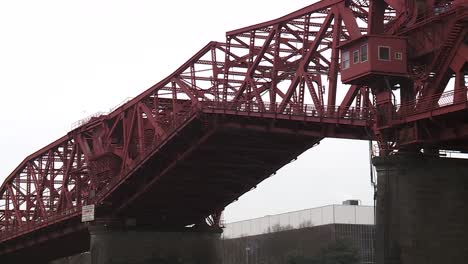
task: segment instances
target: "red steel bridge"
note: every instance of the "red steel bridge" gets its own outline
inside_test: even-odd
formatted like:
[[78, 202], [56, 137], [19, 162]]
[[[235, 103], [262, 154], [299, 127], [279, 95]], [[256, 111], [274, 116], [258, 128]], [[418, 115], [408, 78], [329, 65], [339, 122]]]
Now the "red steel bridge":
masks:
[[135, 219], [139, 223], [171, 228], [188, 226], [219, 225], [221, 213], [226, 206], [326, 137], [377, 141], [380, 155], [390, 155], [395, 152], [408, 151], [468, 150], [467, 84], [468, 80], [468, 0], [322, 0], [278, 19], [227, 32], [225, 42], [210, 42], [171, 75], [108, 114], [96, 115], [77, 124], [72, 131], [29, 156], [7, 177], [0, 190], [0, 257], [33, 250], [47, 254], [49, 248], [62, 248], [61, 254], [78, 252], [86, 248], [86, 226], [81, 221], [82, 206], [95, 204], [98, 219]]

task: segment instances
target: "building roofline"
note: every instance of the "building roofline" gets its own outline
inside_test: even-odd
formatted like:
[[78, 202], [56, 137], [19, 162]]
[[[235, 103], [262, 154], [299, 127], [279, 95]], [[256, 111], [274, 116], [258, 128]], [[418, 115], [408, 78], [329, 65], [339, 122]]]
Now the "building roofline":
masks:
[[294, 213], [308, 210], [325, 208], [328, 207], [342, 206], [347, 207], [359, 207], [364, 208], [362, 207], [368, 208], [372, 208], [375, 206], [371, 205], [352, 205], [334, 204], [330, 204], [328, 205], [321, 206], [315, 207], [302, 209], [291, 211], [275, 214], [270, 214], [259, 217], [252, 218], [230, 222], [226, 222], [225, 224], [233, 224], [242, 222], [247, 221], [249, 221], [257, 219], [266, 218], [264, 217], [279, 216]]

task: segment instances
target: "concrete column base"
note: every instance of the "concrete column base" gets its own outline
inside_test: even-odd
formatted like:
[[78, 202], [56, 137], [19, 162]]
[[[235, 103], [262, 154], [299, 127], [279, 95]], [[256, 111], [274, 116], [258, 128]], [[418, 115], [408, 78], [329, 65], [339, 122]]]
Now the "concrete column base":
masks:
[[117, 228], [104, 225], [90, 227], [91, 244], [90, 247], [90, 256], [92, 264], [158, 264], [217, 264], [221, 263], [219, 245], [220, 234], [213, 232], [167, 232], [139, 229]]
[[429, 264], [466, 263], [468, 259], [468, 160], [460, 159], [426, 157], [422, 155], [396, 155], [394, 156], [374, 158], [373, 162], [377, 169], [378, 180], [376, 238], [376, 256], [377, 264]]
[[199, 230], [195, 231], [190, 229], [176, 232], [156, 231], [154, 229], [133, 227], [112, 224], [98, 223], [94, 223], [89, 226], [90, 240], [90, 250], [91, 251], [50, 262], [50, 264], [217, 264], [221, 263], [220, 236], [220, 232], [208, 230]]

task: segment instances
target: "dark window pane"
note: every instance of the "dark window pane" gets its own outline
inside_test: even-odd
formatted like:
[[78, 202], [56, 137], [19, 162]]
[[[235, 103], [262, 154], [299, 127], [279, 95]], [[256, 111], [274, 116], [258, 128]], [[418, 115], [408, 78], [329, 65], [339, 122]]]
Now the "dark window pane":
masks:
[[388, 47], [379, 47], [379, 60], [386, 60], [386, 61], [390, 60], [390, 48]]

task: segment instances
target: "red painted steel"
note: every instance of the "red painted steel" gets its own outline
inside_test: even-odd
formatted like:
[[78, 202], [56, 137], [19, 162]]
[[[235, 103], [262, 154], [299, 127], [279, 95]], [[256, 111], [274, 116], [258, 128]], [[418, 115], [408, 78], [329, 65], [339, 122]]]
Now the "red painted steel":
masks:
[[[165, 156], [164, 148], [180, 140], [179, 136], [189, 130], [195, 120], [200, 120], [202, 135], [190, 142], [186, 150], [174, 155], [161, 171], [161, 175], [180, 165], [180, 161], [201, 146], [216, 132], [219, 120], [230, 119], [228, 127], [259, 129], [255, 124], [246, 124], [244, 120], [257, 120], [283, 124], [287, 128], [271, 125], [271, 130], [282, 133], [294, 130], [299, 134], [317, 138], [315, 143], [324, 137], [335, 137], [374, 140], [379, 142], [381, 153], [387, 154], [395, 150], [418, 150], [423, 148], [464, 150], [468, 148], [464, 140], [468, 136], [466, 112], [467, 107], [468, 57], [467, 36], [468, 1], [409, 1], [323, 0], [278, 19], [228, 32], [225, 43], [210, 42], [175, 72], [146, 91], [107, 114], [100, 114], [82, 121], [68, 134], [26, 158], [5, 181], [0, 190], [0, 251], [8, 252], [14, 249], [2, 249], [1, 244], [50, 226], [72, 220], [79, 216], [82, 205], [110, 203], [118, 190], [133, 190], [110, 214], [121, 214], [158, 182], [159, 176], [145, 182], [144, 186], [129, 184], [131, 178], [141, 174], [157, 155]], [[392, 72], [368, 79], [359, 85], [345, 86], [340, 85], [340, 46], [366, 34], [398, 36], [407, 40], [407, 76], [392, 78]], [[221, 207], [214, 207], [204, 215], [212, 225], [219, 225]], [[233, 193], [230, 198], [237, 198], [241, 193]]]

